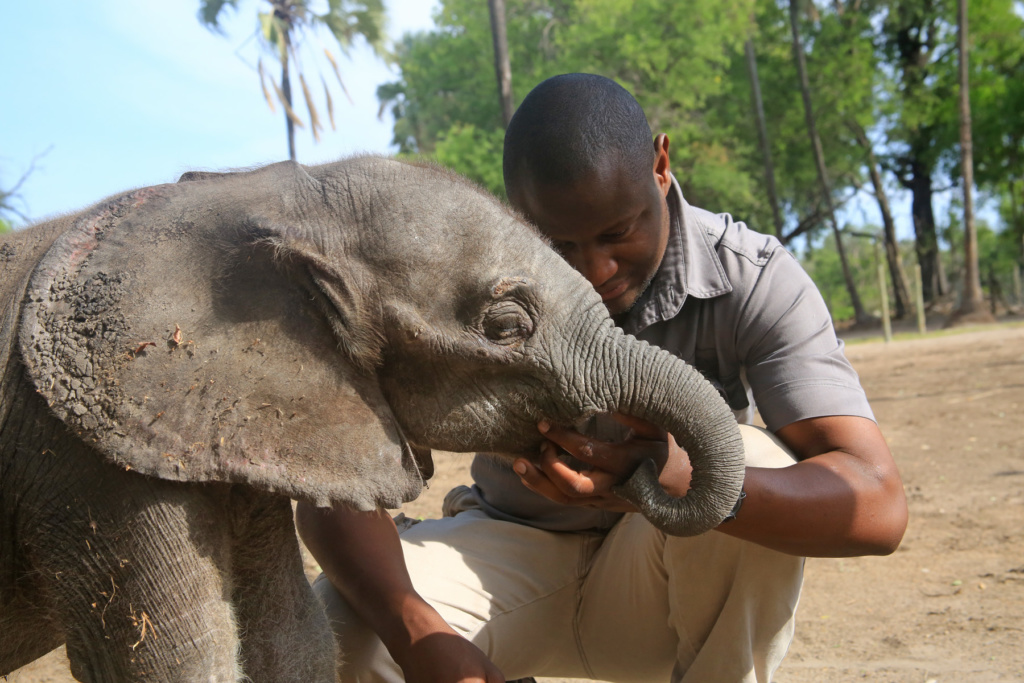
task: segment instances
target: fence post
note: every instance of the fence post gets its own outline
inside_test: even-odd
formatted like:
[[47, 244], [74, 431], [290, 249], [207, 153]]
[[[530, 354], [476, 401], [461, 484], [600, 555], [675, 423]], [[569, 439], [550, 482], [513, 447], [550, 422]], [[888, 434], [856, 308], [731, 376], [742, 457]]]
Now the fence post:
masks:
[[915, 279], [915, 304], [917, 316], [917, 324], [919, 333], [924, 334], [926, 331], [926, 322], [924, 309], [922, 276], [920, 264], [916, 264], [914, 269]]
[[[885, 265], [882, 259], [878, 257], [877, 262], [877, 266], [881, 303], [881, 315], [885, 342], [891, 342], [892, 338], [892, 332], [889, 305], [889, 297], [885, 269]], [[876, 255], [880, 254], [876, 241]]]
[[1024, 306], [1024, 296], [1022, 296], [1021, 271], [1021, 267], [1020, 264], [1016, 264], [1013, 270], [1013, 283], [1016, 302], [1018, 306]]

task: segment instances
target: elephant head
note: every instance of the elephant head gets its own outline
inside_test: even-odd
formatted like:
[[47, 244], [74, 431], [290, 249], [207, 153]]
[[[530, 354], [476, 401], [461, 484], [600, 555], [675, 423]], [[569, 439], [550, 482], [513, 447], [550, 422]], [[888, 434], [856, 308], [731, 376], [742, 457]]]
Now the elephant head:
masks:
[[342, 500], [357, 508], [395, 507], [419, 493], [431, 449], [534, 454], [540, 445], [539, 419], [571, 426], [599, 412], [620, 412], [653, 421], [674, 435], [692, 458], [691, 492], [675, 500], [659, 489], [653, 463], [641, 466], [621, 490], [653, 523], [671, 534], [698, 534], [718, 524], [736, 501], [743, 478], [743, 447], [733, 416], [717, 392], [687, 364], [616, 329], [596, 292], [530, 226], [496, 200], [461, 178], [434, 167], [366, 156], [311, 168], [286, 162], [239, 174], [200, 174], [188, 182], [142, 189], [106, 201], [77, 217], [40, 262], [30, 282], [21, 331], [21, 353], [38, 390], [64, 422], [118, 465], [167, 480], [241, 482], [325, 506]]

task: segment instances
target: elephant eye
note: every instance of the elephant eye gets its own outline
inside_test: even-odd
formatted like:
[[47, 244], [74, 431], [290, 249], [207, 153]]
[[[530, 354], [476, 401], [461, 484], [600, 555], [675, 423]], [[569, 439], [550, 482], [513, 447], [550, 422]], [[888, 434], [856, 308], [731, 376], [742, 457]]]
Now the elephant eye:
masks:
[[490, 340], [497, 343], [509, 343], [529, 337], [533, 331], [533, 322], [525, 310], [516, 302], [507, 300], [498, 303], [486, 312], [482, 325], [484, 334]]

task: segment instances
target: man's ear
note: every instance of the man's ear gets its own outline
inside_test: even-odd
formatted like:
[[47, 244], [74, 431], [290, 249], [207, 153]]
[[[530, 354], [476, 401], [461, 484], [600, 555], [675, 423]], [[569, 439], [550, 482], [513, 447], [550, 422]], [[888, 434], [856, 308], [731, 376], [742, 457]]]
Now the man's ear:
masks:
[[663, 196], [666, 196], [671, 186], [671, 179], [669, 153], [670, 142], [667, 134], [661, 133], [656, 136], [654, 141], [655, 157], [653, 168], [653, 174], [656, 182]]

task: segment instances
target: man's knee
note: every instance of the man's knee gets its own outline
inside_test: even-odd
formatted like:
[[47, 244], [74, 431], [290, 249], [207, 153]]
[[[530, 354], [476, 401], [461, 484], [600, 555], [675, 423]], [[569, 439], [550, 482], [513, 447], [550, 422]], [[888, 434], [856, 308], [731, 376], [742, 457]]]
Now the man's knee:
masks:
[[767, 468], [783, 468], [794, 464], [798, 461], [788, 448], [773, 434], [765, 429], [749, 425], [740, 425], [739, 429], [743, 439], [747, 466]]

